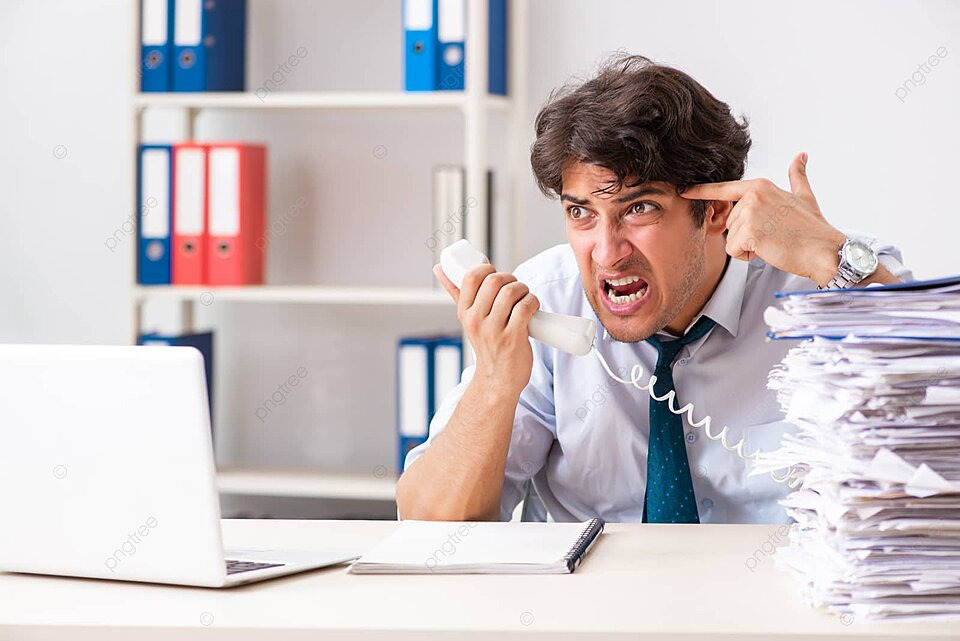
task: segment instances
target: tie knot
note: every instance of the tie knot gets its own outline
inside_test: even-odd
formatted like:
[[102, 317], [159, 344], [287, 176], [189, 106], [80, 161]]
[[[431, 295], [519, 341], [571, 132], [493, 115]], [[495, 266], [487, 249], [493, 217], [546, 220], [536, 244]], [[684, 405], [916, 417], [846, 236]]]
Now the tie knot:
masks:
[[673, 361], [685, 345], [693, 342], [701, 338], [711, 330], [715, 325], [715, 321], [706, 316], [702, 316], [688, 332], [678, 339], [665, 342], [661, 342], [655, 335], [645, 339], [658, 350], [658, 357], [656, 369], [668, 368], [672, 366]]

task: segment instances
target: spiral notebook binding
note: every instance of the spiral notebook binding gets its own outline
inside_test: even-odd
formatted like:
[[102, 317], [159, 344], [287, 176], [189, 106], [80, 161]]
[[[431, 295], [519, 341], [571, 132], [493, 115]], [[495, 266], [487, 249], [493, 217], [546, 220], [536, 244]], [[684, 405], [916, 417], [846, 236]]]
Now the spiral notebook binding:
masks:
[[587, 526], [574, 544], [568, 552], [563, 558], [570, 572], [574, 571], [576, 567], [583, 558], [588, 548], [602, 531], [604, 526], [604, 521], [598, 518], [594, 518], [589, 521]]

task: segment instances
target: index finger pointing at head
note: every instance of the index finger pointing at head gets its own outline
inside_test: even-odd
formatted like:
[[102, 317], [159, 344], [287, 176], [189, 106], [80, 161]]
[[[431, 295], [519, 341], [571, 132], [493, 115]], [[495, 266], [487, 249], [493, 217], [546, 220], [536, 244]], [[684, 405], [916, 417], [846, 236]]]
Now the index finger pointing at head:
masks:
[[705, 183], [687, 187], [680, 195], [684, 198], [698, 200], [712, 200], [739, 201], [750, 188], [749, 181], [730, 181], [728, 182]]

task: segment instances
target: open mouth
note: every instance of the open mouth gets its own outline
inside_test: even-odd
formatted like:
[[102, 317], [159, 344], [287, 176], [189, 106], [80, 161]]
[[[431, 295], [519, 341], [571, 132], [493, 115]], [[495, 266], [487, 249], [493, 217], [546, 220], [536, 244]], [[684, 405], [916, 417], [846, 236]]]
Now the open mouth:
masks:
[[650, 297], [649, 288], [649, 283], [641, 277], [634, 275], [629, 275], [616, 278], [604, 278], [600, 280], [600, 284], [602, 304], [608, 311], [616, 316], [627, 317], [638, 313]]
[[603, 279], [603, 288], [606, 298], [615, 305], [628, 305], [642, 300], [647, 292], [649, 284], [638, 276], [627, 276], [617, 279]]

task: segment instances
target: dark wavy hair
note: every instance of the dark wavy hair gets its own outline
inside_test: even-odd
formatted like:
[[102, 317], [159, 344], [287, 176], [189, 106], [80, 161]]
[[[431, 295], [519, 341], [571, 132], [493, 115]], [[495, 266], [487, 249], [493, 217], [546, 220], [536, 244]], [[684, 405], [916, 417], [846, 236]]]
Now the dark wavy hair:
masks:
[[[727, 104], [719, 100], [686, 73], [638, 55], [617, 54], [604, 63], [595, 77], [584, 82], [569, 84], [553, 91], [535, 121], [536, 139], [531, 149], [531, 163], [539, 189], [549, 197], [558, 197], [562, 189], [562, 173], [569, 164], [578, 161], [597, 165], [613, 172], [617, 178], [598, 192], [611, 193], [649, 181], [662, 181], [676, 185], [679, 192], [696, 183], [737, 180], [742, 177], [751, 143], [746, 117], [736, 120]], [[704, 223], [707, 201], [694, 201], [691, 211], [698, 226]]]

